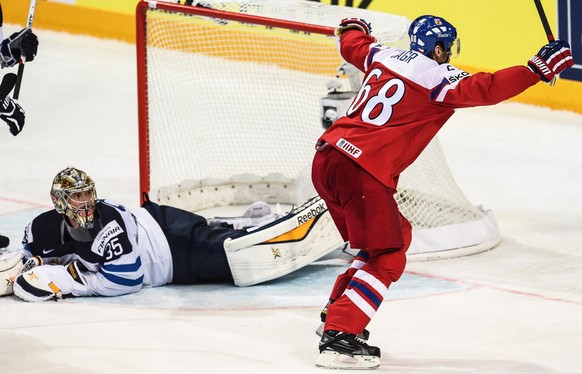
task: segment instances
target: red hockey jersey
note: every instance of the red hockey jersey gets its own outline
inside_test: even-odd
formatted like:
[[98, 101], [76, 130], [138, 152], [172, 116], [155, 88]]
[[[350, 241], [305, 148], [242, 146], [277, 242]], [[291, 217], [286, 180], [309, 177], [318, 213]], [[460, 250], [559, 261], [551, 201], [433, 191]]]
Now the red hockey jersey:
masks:
[[479, 73], [472, 75], [449, 64], [440, 64], [417, 52], [386, 47], [376, 44], [374, 38], [356, 30], [348, 30], [341, 35], [340, 50], [344, 59], [365, 73], [363, 83], [359, 92], [348, 109], [345, 116], [341, 117], [323, 134], [321, 139], [343, 152], [388, 187], [396, 189], [399, 174], [415, 160], [457, 108], [492, 105], [512, 97], [540, 81], [540, 76], [523, 66], [510, 67], [493, 73]]

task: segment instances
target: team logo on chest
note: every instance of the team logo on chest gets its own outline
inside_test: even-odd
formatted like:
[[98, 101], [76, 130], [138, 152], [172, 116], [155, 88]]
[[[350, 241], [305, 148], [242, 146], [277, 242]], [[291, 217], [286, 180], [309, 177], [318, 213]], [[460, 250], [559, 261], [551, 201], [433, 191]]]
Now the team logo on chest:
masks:
[[336, 144], [340, 149], [354, 158], [359, 158], [362, 153], [362, 151], [357, 147], [346, 140], [342, 138], [340, 138], [337, 142]]

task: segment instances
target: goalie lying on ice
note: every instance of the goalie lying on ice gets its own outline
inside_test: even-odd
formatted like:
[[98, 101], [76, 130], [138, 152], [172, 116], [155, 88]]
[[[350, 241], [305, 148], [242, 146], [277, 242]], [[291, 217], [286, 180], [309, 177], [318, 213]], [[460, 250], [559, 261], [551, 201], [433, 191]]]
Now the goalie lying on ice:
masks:
[[0, 255], [0, 275], [8, 280], [0, 294], [12, 293], [27, 301], [42, 301], [72, 296], [115, 296], [137, 292], [143, 287], [161, 286], [167, 284], [189, 284], [232, 281], [239, 286], [248, 286], [280, 277], [300, 268], [322, 257], [341, 244], [340, 236], [326, 227], [330, 223], [325, 203], [317, 197], [281, 216], [272, 213], [266, 203], [258, 202], [250, 206], [242, 217], [254, 222], [255, 226], [248, 229], [236, 229], [224, 221], [209, 223], [205, 218], [187, 211], [146, 201], [141, 208], [129, 210], [108, 200], [97, 200], [94, 181], [83, 171], [73, 168], [67, 168], [57, 174], [52, 185], [51, 193], [54, 209], [41, 214], [26, 226], [23, 242], [24, 248], [19, 253], [9, 252]]

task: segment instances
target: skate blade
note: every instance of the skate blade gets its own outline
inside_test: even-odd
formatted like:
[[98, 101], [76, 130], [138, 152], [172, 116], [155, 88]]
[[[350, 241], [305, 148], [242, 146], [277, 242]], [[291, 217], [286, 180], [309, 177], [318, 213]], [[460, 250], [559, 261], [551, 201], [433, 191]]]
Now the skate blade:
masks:
[[334, 369], [353, 370], [374, 369], [380, 366], [380, 358], [375, 356], [360, 355], [350, 356], [331, 351], [324, 351], [320, 353], [316, 362], [316, 366], [318, 367]]

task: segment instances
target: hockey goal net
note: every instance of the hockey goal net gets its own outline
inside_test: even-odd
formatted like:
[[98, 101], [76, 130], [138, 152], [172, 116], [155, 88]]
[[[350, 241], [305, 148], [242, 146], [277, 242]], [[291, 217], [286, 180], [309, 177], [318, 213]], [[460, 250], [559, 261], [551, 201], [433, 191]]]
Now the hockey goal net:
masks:
[[[344, 17], [361, 17], [371, 22], [374, 35], [384, 44], [407, 49], [409, 20], [404, 17], [352, 8], [340, 7], [302, 0], [244, 0], [226, 1], [208, 0], [190, 5], [141, 0], [136, 10], [140, 152], [140, 190], [161, 203], [198, 211], [218, 206], [246, 205], [260, 199], [273, 204], [300, 205], [315, 194], [309, 176], [315, 143], [322, 132], [320, 99], [328, 94], [327, 83], [337, 75], [342, 62], [332, 30]], [[401, 177], [397, 197], [401, 210], [413, 225], [414, 239], [408, 254], [410, 259], [430, 259], [464, 255], [488, 249], [497, 244], [499, 237], [496, 222], [491, 212], [474, 206], [467, 200], [451, 175], [436, 139]], [[338, 80], [346, 87], [350, 86], [346, 76]]]

